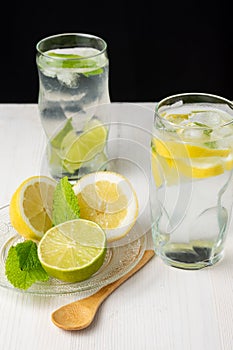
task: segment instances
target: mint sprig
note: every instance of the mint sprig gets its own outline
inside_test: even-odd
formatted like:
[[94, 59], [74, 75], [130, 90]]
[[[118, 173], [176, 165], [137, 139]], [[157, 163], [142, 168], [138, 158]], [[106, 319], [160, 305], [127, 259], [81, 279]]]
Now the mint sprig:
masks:
[[86, 58], [82, 56], [75, 54], [70, 54], [51, 52], [47, 52], [47, 56], [51, 56], [51, 59], [45, 56], [41, 56], [41, 67], [43, 68], [44, 64], [53, 68], [66, 68], [71, 69], [69, 68], [76, 69], [86, 69], [84, 68], [90, 69], [90, 71], [82, 73], [86, 76], [103, 74], [103, 68], [98, 65], [95, 59], [91, 58]]
[[37, 252], [37, 247], [36, 243], [30, 240], [28, 240], [20, 243], [19, 242], [16, 246], [12, 246], [9, 250], [5, 265], [5, 273], [9, 281], [14, 287], [25, 290], [29, 288], [31, 285], [37, 281], [45, 282], [50, 278], [43, 268], [39, 260]]
[[67, 176], [61, 179], [56, 186], [54, 193], [53, 202], [52, 221], [54, 225], [57, 225], [64, 222], [75, 219], [79, 218], [79, 215], [80, 211], [77, 198], [73, 190], [72, 186], [69, 182]]

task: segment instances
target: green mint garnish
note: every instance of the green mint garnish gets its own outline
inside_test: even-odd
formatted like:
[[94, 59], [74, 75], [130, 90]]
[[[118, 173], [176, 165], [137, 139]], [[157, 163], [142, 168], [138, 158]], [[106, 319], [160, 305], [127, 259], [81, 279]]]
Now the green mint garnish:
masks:
[[211, 134], [213, 130], [211, 129], [207, 130], [206, 128], [203, 132], [205, 134], [203, 135], [210, 136], [210, 134]]
[[216, 149], [217, 147], [217, 142], [215, 141], [211, 141], [209, 142], [205, 142], [204, 145], [212, 149]]
[[198, 122], [194, 122], [194, 124], [198, 126], [204, 128], [208, 128], [204, 130], [203, 133], [204, 135], [209, 136], [210, 136], [211, 132], [212, 134], [213, 129], [211, 129], [205, 124]]
[[47, 56], [51, 56], [51, 59], [45, 56], [41, 56], [40, 59], [41, 67], [45, 66], [49, 66], [53, 68], [78, 68], [83, 69], [87, 68], [91, 70], [87, 72], [83, 72], [83, 74], [87, 77], [91, 75], [97, 75], [103, 73], [103, 68], [99, 67], [95, 59], [91, 58], [86, 58], [82, 56], [75, 54], [68, 54], [51, 52], [47, 52]]
[[71, 59], [79, 59], [83, 57], [83, 56], [75, 54], [68, 54], [62, 53], [48, 52], [47, 54], [52, 57], [58, 58]]
[[17, 288], [26, 290], [34, 283], [37, 281], [46, 281], [50, 278], [43, 268], [39, 260], [37, 252], [37, 247], [36, 243], [30, 240], [28, 240], [11, 247], [9, 250], [5, 265], [5, 273], [9, 281], [13, 286]]
[[207, 127], [207, 128], [209, 127], [205, 124], [198, 122], [194, 122], [195, 125], [205, 128], [203, 127]]
[[80, 211], [77, 198], [73, 190], [72, 186], [69, 182], [67, 177], [63, 177], [58, 183], [54, 191], [53, 203], [52, 220], [54, 225], [57, 225], [64, 222], [75, 219], [79, 218], [79, 213]]
[[208, 111], [206, 110], [195, 110], [190, 112], [192, 113], [190, 114], [195, 113], [193, 114], [198, 113], [205, 113]]

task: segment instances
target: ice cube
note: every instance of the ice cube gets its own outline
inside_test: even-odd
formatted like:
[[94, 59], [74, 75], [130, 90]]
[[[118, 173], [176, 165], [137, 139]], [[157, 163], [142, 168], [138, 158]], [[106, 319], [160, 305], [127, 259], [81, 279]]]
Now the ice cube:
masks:
[[184, 129], [182, 133], [182, 138], [186, 139], [187, 140], [195, 140], [203, 138], [204, 132], [203, 132], [204, 130], [196, 128], [186, 128], [188, 129]]
[[221, 124], [222, 120], [221, 116], [220, 116], [219, 112], [215, 111], [203, 111], [198, 112], [193, 112], [190, 118], [189, 117], [189, 121], [192, 121], [193, 123], [197, 122], [195, 123], [203, 124], [203, 126], [207, 126], [211, 128], [215, 127]]
[[60, 83], [65, 84], [67, 87], [72, 88], [78, 88], [79, 84], [79, 74], [68, 70], [62, 69], [64, 70], [57, 71], [57, 79], [58, 79]]
[[[233, 127], [230, 123], [230, 125], [223, 126], [215, 129], [213, 131], [211, 134], [212, 139], [221, 139], [229, 137], [233, 137]], [[229, 140], [228, 141], [229, 143]]]

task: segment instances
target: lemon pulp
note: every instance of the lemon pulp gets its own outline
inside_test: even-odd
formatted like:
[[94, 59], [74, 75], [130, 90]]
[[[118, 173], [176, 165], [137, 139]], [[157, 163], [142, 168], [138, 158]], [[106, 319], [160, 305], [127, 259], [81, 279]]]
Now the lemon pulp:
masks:
[[41, 238], [48, 229], [52, 227], [51, 215], [52, 211], [53, 195], [56, 184], [56, 181], [46, 176], [34, 176], [24, 180], [16, 190], [13, 195], [10, 202], [10, 217], [11, 223], [18, 233], [27, 239], [40, 240]]
[[109, 242], [117, 240], [125, 236], [130, 230], [136, 221], [138, 213], [138, 203], [136, 193], [129, 181], [122, 175], [112, 172], [105, 171], [107, 172], [98, 172], [87, 175], [83, 177], [74, 185], [73, 189], [77, 196], [80, 210], [80, 217], [85, 219], [92, 220], [100, 225], [105, 231]]

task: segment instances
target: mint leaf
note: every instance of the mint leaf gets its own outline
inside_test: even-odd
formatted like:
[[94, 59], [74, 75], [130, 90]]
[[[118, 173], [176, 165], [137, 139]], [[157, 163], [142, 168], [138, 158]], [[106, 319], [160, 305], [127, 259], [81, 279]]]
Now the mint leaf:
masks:
[[79, 213], [80, 211], [77, 198], [73, 190], [72, 186], [69, 182], [67, 176], [61, 179], [58, 183], [54, 191], [53, 203], [52, 220], [54, 225], [57, 225], [64, 222], [75, 219], [79, 218]]
[[204, 127], [208, 128], [209, 127], [205, 124], [198, 122], [192, 122], [196, 125], [199, 126], [204, 128]]
[[35, 242], [28, 240], [13, 246], [9, 250], [5, 265], [5, 273], [9, 281], [13, 286], [17, 288], [26, 290], [34, 283], [37, 281], [46, 281], [50, 278], [43, 268], [39, 260], [37, 252], [37, 246]]
[[92, 69], [91, 71], [83, 73], [85, 76], [102, 74], [101, 73], [103, 72], [103, 68], [99, 67], [95, 59], [91, 58], [86, 58], [82, 56], [75, 54], [56, 53], [54, 52], [47, 52], [47, 55], [51, 57], [51, 58], [55, 58], [54, 60], [50, 60], [50, 59], [45, 57], [41, 58], [42, 62], [42, 68], [43, 66], [43, 62], [47, 65], [52, 67], [55, 68], [85, 68]]
[[210, 136], [210, 134], [211, 134], [213, 130], [212, 129], [206, 130], [208, 129], [204, 130], [203, 132], [206, 136]]
[[209, 142], [205, 142], [204, 145], [212, 149], [216, 149], [217, 147], [217, 142], [215, 141], [211, 141]]
[[71, 59], [78, 59], [83, 58], [83, 56], [75, 54], [68, 54], [62, 53], [48, 52], [47, 54], [52, 57], [58, 58]]
[[212, 134], [213, 129], [210, 129], [208, 126], [208, 125], [198, 122], [194, 122], [194, 124], [203, 128], [208, 128], [204, 130], [203, 133], [204, 135], [209, 136], [210, 136], [211, 132]]

